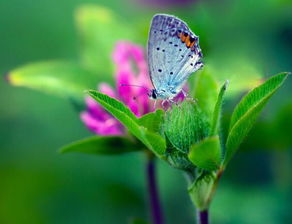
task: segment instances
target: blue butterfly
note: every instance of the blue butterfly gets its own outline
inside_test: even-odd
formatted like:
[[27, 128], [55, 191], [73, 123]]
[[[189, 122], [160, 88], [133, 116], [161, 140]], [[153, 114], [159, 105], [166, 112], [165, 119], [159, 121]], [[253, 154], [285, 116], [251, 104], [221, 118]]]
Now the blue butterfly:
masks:
[[152, 99], [159, 99], [172, 101], [172, 100], [177, 94], [181, 92], [183, 87], [190, 75], [202, 67], [203, 65], [201, 60], [202, 56], [201, 50], [199, 44], [199, 39], [188, 27], [186, 23], [176, 17], [165, 14], [157, 14], [152, 19], [148, 42], [148, 63], [151, 81], [154, 87], [149, 94]]

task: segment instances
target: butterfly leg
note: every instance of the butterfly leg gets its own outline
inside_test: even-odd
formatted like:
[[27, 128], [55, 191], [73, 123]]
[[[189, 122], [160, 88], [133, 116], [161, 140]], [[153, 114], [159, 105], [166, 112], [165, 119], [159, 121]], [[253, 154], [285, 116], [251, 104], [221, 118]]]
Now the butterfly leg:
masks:
[[163, 100], [161, 103], [162, 108], [165, 110], [168, 108], [166, 107], [165, 106], [165, 102], [167, 101]]
[[157, 100], [154, 100], [153, 109], [155, 112], [157, 101]]
[[188, 98], [188, 93], [183, 89], [181, 90], [184, 97], [184, 98]]
[[174, 104], [178, 105], [178, 102], [173, 100], [174, 99], [170, 99], [167, 101], [169, 101], [171, 106]]

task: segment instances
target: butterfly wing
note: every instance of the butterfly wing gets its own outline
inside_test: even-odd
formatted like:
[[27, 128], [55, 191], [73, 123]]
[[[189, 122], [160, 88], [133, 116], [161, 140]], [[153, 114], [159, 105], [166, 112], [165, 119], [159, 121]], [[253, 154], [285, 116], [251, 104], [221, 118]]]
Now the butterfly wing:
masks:
[[150, 74], [150, 77], [154, 87], [159, 90], [160, 88], [169, 89], [173, 88], [179, 92], [181, 89], [184, 83], [191, 74], [197, 70], [203, 65], [200, 59], [202, 56], [201, 50], [199, 46], [199, 39], [188, 27], [185, 22], [171, 15], [158, 14], [153, 17], [149, 34], [148, 45], [148, 62]]

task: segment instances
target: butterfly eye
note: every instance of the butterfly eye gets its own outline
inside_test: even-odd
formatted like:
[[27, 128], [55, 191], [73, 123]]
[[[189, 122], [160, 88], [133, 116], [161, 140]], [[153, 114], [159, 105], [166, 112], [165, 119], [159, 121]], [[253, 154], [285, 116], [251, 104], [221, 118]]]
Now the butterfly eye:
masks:
[[151, 98], [156, 99], [157, 97], [157, 93], [155, 89], [153, 89], [151, 94]]

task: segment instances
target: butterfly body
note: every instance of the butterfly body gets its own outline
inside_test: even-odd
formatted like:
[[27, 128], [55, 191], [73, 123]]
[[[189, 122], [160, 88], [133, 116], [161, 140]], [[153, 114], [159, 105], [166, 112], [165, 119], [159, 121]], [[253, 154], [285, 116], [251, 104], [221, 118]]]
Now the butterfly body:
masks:
[[188, 27], [185, 22], [173, 16], [164, 14], [158, 14], [153, 17], [149, 34], [148, 45], [148, 61], [150, 76], [154, 88], [151, 92], [150, 97], [154, 99], [171, 100], [181, 91], [185, 83], [191, 74], [201, 68], [204, 64], [199, 60], [203, 57], [199, 45], [199, 39]]
[[156, 99], [160, 99], [165, 100], [172, 99], [180, 92], [182, 88], [178, 86], [174, 86], [168, 85], [164, 86], [164, 85], [160, 87], [157, 87], [157, 89], [152, 89], [151, 92], [151, 98]]

